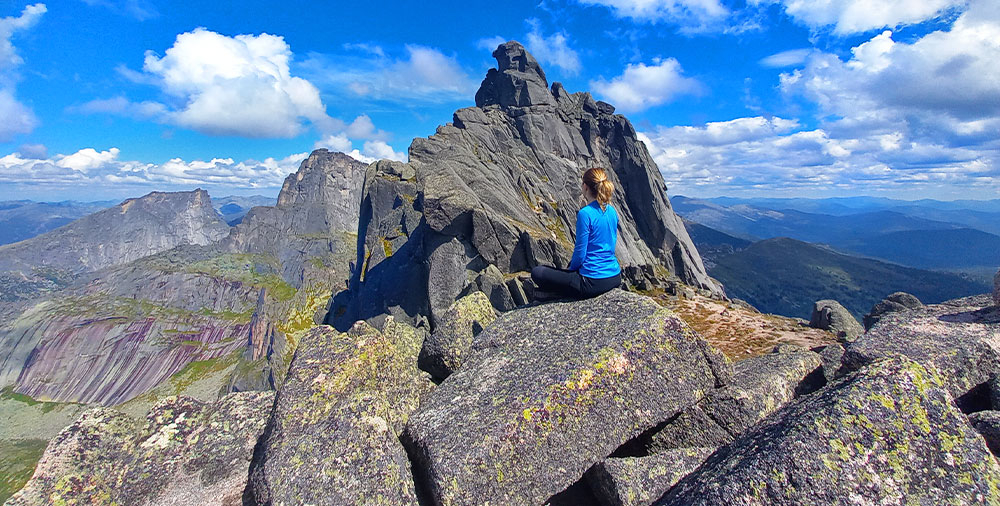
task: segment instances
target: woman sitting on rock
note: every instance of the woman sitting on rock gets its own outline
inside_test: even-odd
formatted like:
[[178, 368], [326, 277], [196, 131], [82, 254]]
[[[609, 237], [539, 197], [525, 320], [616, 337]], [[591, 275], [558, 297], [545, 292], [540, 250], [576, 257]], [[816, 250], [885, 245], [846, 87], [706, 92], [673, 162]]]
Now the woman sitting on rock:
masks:
[[[615, 254], [617, 239], [618, 214], [610, 202], [614, 189], [603, 168], [590, 168], [583, 176], [582, 192], [589, 204], [578, 211], [576, 225], [576, 241], [571, 261], [567, 270], [540, 265], [533, 268], [531, 272], [532, 279], [541, 291], [564, 297], [583, 298], [594, 297], [618, 287], [621, 281], [620, 275], [621, 269]], [[540, 298], [547, 298], [542, 294], [538, 294]]]

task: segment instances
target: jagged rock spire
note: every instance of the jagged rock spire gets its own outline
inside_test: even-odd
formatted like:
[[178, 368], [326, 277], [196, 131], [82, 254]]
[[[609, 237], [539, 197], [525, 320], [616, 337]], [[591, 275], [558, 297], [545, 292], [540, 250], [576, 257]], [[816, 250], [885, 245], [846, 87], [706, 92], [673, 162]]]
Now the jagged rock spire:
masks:
[[456, 111], [450, 124], [441, 126], [433, 136], [414, 139], [409, 149], [409, 163], [382, 161], [368, 168], [361, 201], [358, 250], [348, 290], [337, 295], [332, 304], [329, 322], [344, 330], [356, 321], [390, 314], [399, 320], [417, 324], [427, 317], [431, 326], [458, 299], [474, 291], [484, 291], [496, 309], [509, 310], [528, 299], [521, 286], [531, 268], [539, 264], [567, 266], [573, 249], [576, 213], [584, 203], [579, 189], [583, 172], [590, 167], [604, 167], [616, 188], [612, 201], [621, 218], [617, 254], [626, 284], [640, 289], [667, 288], [674, 279], [722, 295], [721, 287], [707, 275], [696, 249], [668, 201], [663, 178], [629, 121], [609, 104], [595, 101], [588, 92], [569, 93], [556, 82], [550, 92], [545, 75], [536, 61], [518, 42], [502, 43], [493, 54], [499, 66], [489, 71], [476, 97], [476, 106]]
[[475, 97], [476, 107], [484, 107], [489, 105], [514, 106], [524, 106], [553, 104], [555, 99], [550, 91], [545, 74], [533, 56], [517, 41], [509, 41], [500, 45], [491, 55], [498, 61], [498, 69], [490, 69]]

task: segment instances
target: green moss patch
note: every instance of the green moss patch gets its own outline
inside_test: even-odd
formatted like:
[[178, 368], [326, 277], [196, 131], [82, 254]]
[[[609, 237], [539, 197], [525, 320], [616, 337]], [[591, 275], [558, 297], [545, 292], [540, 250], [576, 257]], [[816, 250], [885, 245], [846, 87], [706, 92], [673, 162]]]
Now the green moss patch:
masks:
[[277, 274], [280, 270], [280, 265], [275, 258], [267, 255], [247, 254], [225, 254], [213, 258], [193, 263], [184, 269], [186, 272], [204, 274], [267, 289], [269, 294], [281, 302], [291, 299], [297, 291]]
[[16, 440], [6, 440], [0, 439], [0, 503], [4, 502], [24, 486], [34, 473], [35, 468], [47, 445], [47, 441], [38, 439]]

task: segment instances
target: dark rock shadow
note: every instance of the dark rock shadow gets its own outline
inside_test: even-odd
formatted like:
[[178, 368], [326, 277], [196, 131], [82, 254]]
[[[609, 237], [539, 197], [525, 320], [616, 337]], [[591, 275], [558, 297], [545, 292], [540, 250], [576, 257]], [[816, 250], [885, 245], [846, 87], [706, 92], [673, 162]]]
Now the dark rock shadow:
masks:
[[974, 311], [969, 311], [944, 314], [939, 316], [938, 320], [951, 323], [968, 323], [991, 324], [996, 324], [1000, 323], [1000, 306], [982, 308]]

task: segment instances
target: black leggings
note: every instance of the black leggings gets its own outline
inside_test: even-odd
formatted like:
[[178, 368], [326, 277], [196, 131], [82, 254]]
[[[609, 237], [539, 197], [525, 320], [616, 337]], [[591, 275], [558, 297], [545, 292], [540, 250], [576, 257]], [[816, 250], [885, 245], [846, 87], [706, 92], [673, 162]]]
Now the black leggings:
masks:
[[541, 290], [556, 293], [564, 296], [576, 298], [589, 298], [598, 296], [620, 286], [621, 282], [620, 274], [606, 278], [590, 278], [582, 275], [577, 271], [571, 271], [540, 265], [533, 268], [531, 272], [532, 280]]

